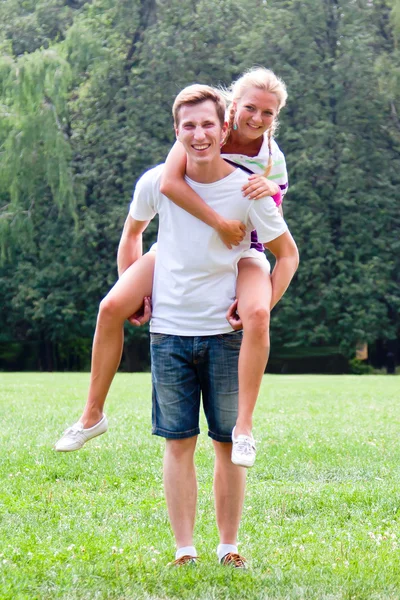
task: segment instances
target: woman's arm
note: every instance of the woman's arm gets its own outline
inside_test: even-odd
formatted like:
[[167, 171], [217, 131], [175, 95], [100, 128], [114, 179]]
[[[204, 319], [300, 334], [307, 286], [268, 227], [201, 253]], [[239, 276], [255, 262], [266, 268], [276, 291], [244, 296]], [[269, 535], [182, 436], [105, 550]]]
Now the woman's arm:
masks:
[[242, 187], [243, 194], [251, 200], [258, 200], [266, 196], [271, 196], [274, 200], [277, 206], [281, 205], [283, 196], [282, 195], [281, 190], [278, 184], [266, 178], [265, 176], [257, 174], [249, 175], [248, 181], [249, 182]]
[[255, 174], [250, 176], [247, 184], [242, 187], [243, 194], [249, 198], [249, 200], [258, 200], [266, 196], [271, 196], [275, 203], [281, 216], [283, 216], [283, 210], [282, 205], [283, 199], [283, 195], [279, 185], [269, 180], [264, 176]]
[[177, 141], [172, 148], [167, 157], [160, 184], [160, 191], [176, 204], [217, 231], [218, 234], [225, 245], [229, 248], [240, 243], [244, 237], [245, 233], [245, 225], [237, 220], [226, 220], [209, 206], [186, 182], [184, 178], [186, 165], [186, 153], [181, 143]]

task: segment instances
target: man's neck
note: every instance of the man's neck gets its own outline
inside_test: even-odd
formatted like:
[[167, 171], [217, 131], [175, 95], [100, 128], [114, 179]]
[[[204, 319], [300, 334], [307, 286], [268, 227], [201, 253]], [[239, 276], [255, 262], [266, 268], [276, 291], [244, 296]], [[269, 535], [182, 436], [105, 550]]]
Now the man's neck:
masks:
[[221, 157], [209, 163], [197, 163], [188, 157], [186, 168], [186, 175], [195, 182], [208, 184], [216, 182], [226, 177], [236, 169], [224, 161]]

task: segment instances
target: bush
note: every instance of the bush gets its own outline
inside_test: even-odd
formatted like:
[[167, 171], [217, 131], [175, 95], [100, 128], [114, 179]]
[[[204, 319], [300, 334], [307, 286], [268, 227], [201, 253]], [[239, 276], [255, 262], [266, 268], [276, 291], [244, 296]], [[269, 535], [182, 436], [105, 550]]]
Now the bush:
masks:
[[374, 371], [373, 367], [364, 361], [362, 361], [356, 358], [349, 360], [349, 373], [359, 375], [370, 374], [374, 373]]

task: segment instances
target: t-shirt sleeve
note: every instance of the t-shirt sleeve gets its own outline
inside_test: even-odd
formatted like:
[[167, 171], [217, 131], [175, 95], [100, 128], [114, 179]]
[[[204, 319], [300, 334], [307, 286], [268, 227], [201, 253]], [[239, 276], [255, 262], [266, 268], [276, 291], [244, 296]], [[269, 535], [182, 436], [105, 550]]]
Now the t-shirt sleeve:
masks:
[[129, 213], [132, 218], [139, 221], [147, 221], [153, 219], [158, 210], [158, 202], [160, 194], [159, 189], [159, 181], [161, 174], [161, 170], [159, 166], [146, 172], [138, 181], [135, 187], [132, 201], [130, 205]]
[[257, 231], [258, 240], [262, 243], [267, 243], [275, 239], [287, 231], [288, 229], [287, 225], [283, 218], [280, 214], [274, 200], [270, 197], [266, 197], [256, 201], [253, 201], [248, 214], [249, 228], [258, 230]]
[[288, 176], [285, 157], [283, 153], [276, 142], [273, 139], [272, 148], [272, 154], [273, 164], [271, 172], [269, 178], [279, 185], [283, 196], [285, 195], [288, 189]]

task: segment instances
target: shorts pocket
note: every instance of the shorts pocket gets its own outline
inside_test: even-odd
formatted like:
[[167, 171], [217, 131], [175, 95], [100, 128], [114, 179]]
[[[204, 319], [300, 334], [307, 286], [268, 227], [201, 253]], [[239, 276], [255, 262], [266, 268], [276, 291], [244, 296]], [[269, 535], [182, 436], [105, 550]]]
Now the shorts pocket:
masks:
[[221, 340], [223, 344], [229, 347], [236, 348], [241, 346], [243, 334], [242, 330], [239, 331], [235, 331], [231, 333], [224, 334], [220, 334], [217, 336], [219, 340]]
[[150, 336], [151, 345], [156, 346], [161, 344], [170, 338], [171, 338], [171, 336], [167, 334], [157, 333], [151, 333]]

